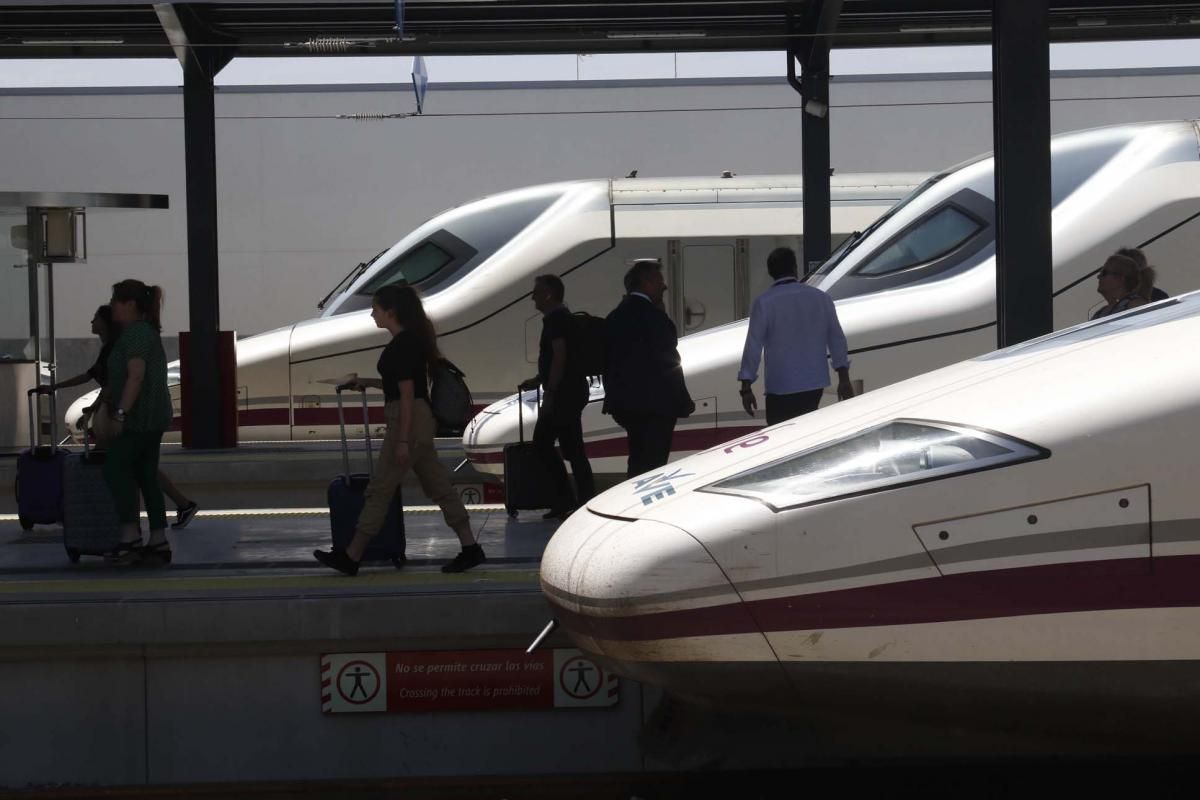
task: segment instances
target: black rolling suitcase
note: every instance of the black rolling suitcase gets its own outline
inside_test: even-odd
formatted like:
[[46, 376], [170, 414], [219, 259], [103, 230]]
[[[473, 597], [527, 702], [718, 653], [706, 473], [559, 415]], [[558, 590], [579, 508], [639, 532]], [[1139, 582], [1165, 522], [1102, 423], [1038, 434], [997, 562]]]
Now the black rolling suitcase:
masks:
[[71, 563], [78, 562], [81, 555], [108, 555], [116, 552], [121, 540], [120, 526], [115, 503], [103, 474], [105, 451], [90, 449], [85, 436], [83, 454], [67, 456], [63, 469], [63, 494], [62, 515], [64, 546]]
[[[366, 392], [362, 391], [362, 400], [368, 473], [351, 473], [342, 398], [343, 386], [337, 386], [337, 399], [344, 472], [333, 479], [328, 489], [328, 500], [333, 546], [344, 550], [353, 538], [358, 519], [364, 504], [363, 495], [373, 473], [370, 428]], [[397, 487], [382, 529], [373, 537], [362, 558], [362, 562], [390, 561], [399, 569], [405, 559], [406, 545], [401, 488]]]
[[[524, 438], [523, 417], [523, 399], [518, 388], [519, 443], [506, 445], [503, 450], [505, 507], [509, 515], [515, 517], [519, 510], [536, 510], [553, 508], [558, 499], [556, 495], [556, 480], [537, 451], [532, 441], [526, 442]], [[538, 389], [538, 400], [540, 406], [540, 389]]]

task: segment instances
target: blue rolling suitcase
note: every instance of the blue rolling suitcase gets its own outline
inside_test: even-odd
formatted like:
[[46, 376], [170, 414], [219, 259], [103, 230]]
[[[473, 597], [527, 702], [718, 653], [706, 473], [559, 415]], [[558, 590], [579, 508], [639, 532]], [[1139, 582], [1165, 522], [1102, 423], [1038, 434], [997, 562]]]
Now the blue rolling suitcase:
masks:
[[[345, 549], [352, 539], [363, 504], [363, 494], [373, 474], [373, 464], [366, 392], [362, 391], [362, 401], [368, 473], [351, 473], [342, 399], [343, 386], [336, 388], [344, 472], [331, 481], [328, 491], [332, 539], [335, 548]], [[362, 562], [389, 561], [398, 569], [404, 564], [406, 547], [401, 490], [398, 486], [382, 529], [371, 541], [363, 556]]]
[[[40, 425], [36, 409], [37, 395], [34, 389], [28, 392], [31, 446], [18, 456], [14, 493], [17, 500], [19, 523], [24, 530], [31, 530], [36, 524], [58, 524], [62, 518], [63, 488], [63, 473], [68, 452], [58, 448], [53, 440], [54, 423], [51, 424], [51, 440], [48, 445], [40, 445]], [[56, 405], [51, 401], [52, 421], [56, 413]]]

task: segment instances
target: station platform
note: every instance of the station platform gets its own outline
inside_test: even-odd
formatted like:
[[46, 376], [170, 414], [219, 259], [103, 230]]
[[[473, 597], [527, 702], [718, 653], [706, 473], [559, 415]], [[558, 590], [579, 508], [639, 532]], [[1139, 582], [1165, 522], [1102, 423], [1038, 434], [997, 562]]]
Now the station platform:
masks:
[[[333, 477], [345, 471], [340, 443], [336, 440], [305, 440], [301, 441], [245, 442], [232, 449], [188, 450], [175, 443], [163, 443], [160, 461], [161, 467], [184, 493], [200, 501], [204, 507], [229, 509], [313, 508], [325, 505], [327, 487]], [[487, 502], [492, 491], [485, 488], [496, 479], [478, 472], [465, 460], [460, 438], [435, 439], [440, 460], [451, 472], [452, 480], [466, 502], [472, 504]], [[15, 499], [11, 491], [16, 475], [17, 451], [0, 453], [0, 513], [16, 513]], [[351, 442], [349, 457], [352, 471], [365, 473], [368, 467], [362, 441]], [[415, 476], [410, 473], [404, 483], [406, 502], [423, 503]], [[69, 452], [81, 452], [81, 445], [66, 445]], [[373, 457], [378, 458], [378, 444], [376, 440]]]
[[[555, 527], [532, 512], [511, 520], [500, 506], [472, 506], [472, 522], [489, 561], [466, 574], [446, 575], [439, 569], [460, 547], [434, 507], [409, 506], [405, 512], [409, 560], [401, 571], [386, 564], [365, 567], [351, 579], [315, 564], [310, 552], [329, 543], [329, 519], [323, 508], [201, 511], [186, 530], [170, 532], [174, 556], [170, 567], [121, 566], [93, 557], [69, 564], [57, 526], [22, 531], [13, 513], [0, 515], [0, 712], [0, 786], [156, 786], [216, 782], [350, 780], [428, 775], [497, 775], [630, 772], [645, 768], [636, 739], [645, 717], [643, 687], [621, 680], [619, 700], [605, 708], [439, 708], [391, 713], [326, 713], [329, 654], [465, 654], [523, 651], [550, 618], [536, 580], [539, 558]], [[543, 647], [566, 654], [570, 642], [553, 635]]]

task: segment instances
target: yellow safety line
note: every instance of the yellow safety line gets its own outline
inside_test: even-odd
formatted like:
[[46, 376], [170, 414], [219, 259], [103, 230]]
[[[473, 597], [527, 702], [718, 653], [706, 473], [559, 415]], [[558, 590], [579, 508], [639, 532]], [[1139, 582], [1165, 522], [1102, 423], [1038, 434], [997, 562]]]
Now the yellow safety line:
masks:
[[311, 575], [248, 575], [120, 578], [100, 579], [77, 576], [54, 579], [0, 581], [0, 594], [30, 594], [53, 593], [85, 594], [169, 591], [210, 591], [248, 589], [325, 589], [334, 590], [342, 588], [419, 586], [441, 584], [451, 586], [457, 590], [473, 585], [485, 586], [508, 583], [536, 585], [538, 578], [537, 570], [490, 570], [450, 575], [435, 571], [411, 571], [401, 572], [381, 567], [378, 572], [363, 572], [352, 581], [333, 574]]
[[[327, 516], [329, 512], [327, 507], [306, 507], [302, 508], [240, 509], [223, 509], [203, 510], [197, 511], [197, 517], [216, 518], [290, 517], [317, 516]], [[435, 505], [404, 506], [405, 514], [431, 514], [440, 512], [440, 507]], [[504, 510], [503, 504], [474, 504], [465, 506], [468, 511], [484, 513]], [[19, 520], [19, 514], [0, 514], [0, 522], [14, 522]], [[141, 516], [146, 519], [146, 513], [142, 512]]]

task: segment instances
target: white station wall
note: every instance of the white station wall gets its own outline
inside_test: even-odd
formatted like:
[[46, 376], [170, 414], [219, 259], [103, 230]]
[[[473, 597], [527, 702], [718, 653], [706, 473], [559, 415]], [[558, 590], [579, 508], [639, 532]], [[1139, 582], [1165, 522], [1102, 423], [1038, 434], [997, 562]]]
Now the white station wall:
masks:
[[[332, 115], [408, 110], [409, 87], [220, 88], [216, 100], [222, 326], [249, 335], [315, 315], [315, 303], [357, 262], [370, 257], [442, 209], [498, 190], [570, 178], [621, 176], [636, 168], [641, 176], [801, 172], [798, 96], [781, 80], [432, 86], [423, 118], [370, 121], [338, 120]], [[58, 269], [58, 323], [61, 337], [86, 337], [92, 311], [116, 280], [132, 276], [161, 284], [166, 291], [165, 334], [187, 328], [186, 213], [182, 95], [177, 90], [0, 91], [0, 189], [163, 193], [170, 196], [170, 211], [95, 213], [89, 217], [89, 263]], [[864, 171], [933, 171], [991, 149], [991, 85], [987, 75], [836, 80], [832, 90], [832, 162], [840, 173]], [[1127, 121], [1200, 117], [1195, 71], [1149, 70], [1135, 73], [1056, 76], [1052, 85], [1055, 132]], [[5, 266], [0, 289], [10, 297], [24, 275]], [[12, 316], [0, 320], [0, 338], [23, 334]]]

